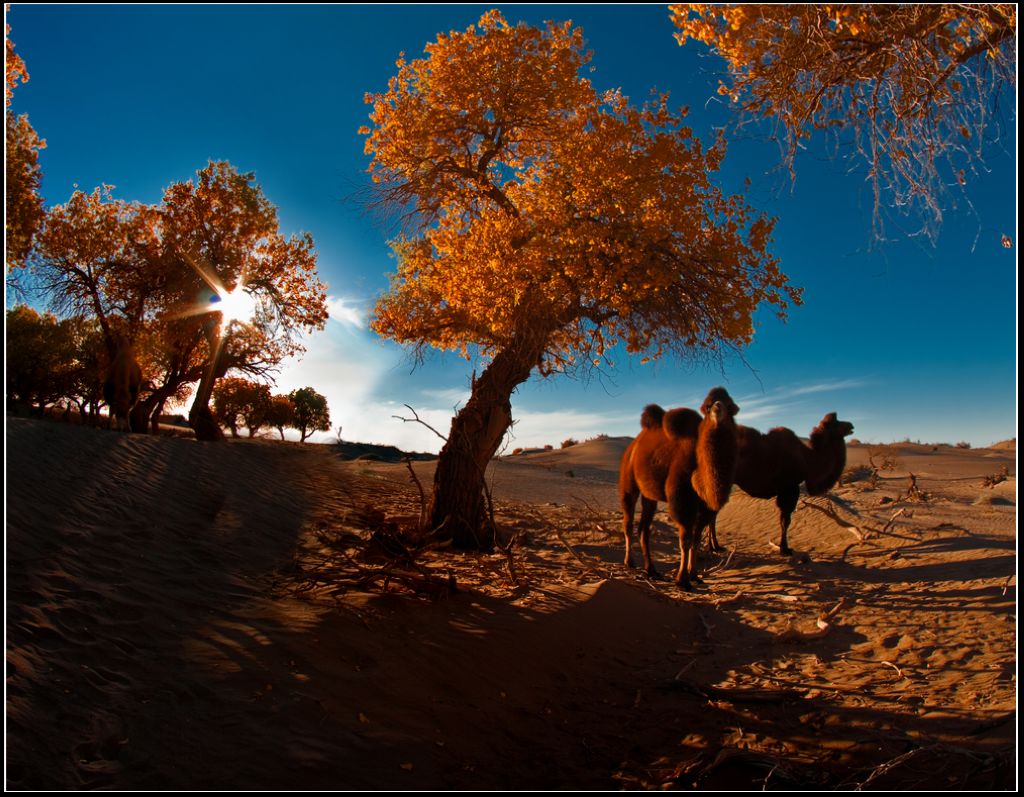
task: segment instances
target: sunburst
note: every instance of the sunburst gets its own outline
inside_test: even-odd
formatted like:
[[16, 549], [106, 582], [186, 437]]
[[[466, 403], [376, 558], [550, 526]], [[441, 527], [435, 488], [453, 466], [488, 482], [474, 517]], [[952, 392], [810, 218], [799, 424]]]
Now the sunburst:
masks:
[[221, 314], [222, 323], [228, 326], [236, 322], [244, 324], [250, 324], [256, 313], [257, 305], [255, 298], [245, 290], [245, 285], [239, 284], [234, 290], [230, 291], [217, 290], [215, 296], [211, 298], [212, 309]]

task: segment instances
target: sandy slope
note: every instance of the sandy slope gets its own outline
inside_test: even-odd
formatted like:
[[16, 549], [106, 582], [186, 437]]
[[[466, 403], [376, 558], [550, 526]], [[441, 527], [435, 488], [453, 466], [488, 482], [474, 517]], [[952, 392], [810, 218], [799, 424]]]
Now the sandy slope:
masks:
[[[397, 577], [383, 595], [382, 562], [365, 540], [416, 519], [419, 498], [404, 465], [342, 461], [330, 447], [251, 441], [203, 444], [189, 440], [130, 436], [32, 420], [7, 418], [7, 784], [9, 788], [585, 788], [698, 787], [871, 786], [886, 788], [1010, 787], [1015, 776], [1016, 451], [904, 447], [874, 488], [864, 478], [832, 492], [839, 515], [863, 530], [889, 528], [863, 542], [818, 510], [798, 509], [789, 538], [798, 555], [782, 559], [768, 543], [778, 538], [775, 507], [737, 493], [720, 517], [720, 538], [732, 553], [704, 556], [706, 588], [690, 596], [624, 568], [614, 480], [624, 441], [613, 439], [496, 462], [493, 481], [501, 531], [517, 538], [510, 554], [455, 556], [440, 550], [418, 557], [432, 585], [452, 576], [458, 589], [445, 597], [414, 596]], [[659, 566], [669, 571], [677, 555], [666, 516], [659, 515], [656, 538]], [[825, 636], [814, 638], [817, 616], [842, 603]], [[1006, 465], [1011, 477], [994, 488], [981, 488], [981, 479]], [[903, 501], [912, 471], [925, 500]], [[852, 448], [851, 466], [867, 462], [867, 449]], [[422, 482], [429, 485], [430, 463], [416, 464]]]

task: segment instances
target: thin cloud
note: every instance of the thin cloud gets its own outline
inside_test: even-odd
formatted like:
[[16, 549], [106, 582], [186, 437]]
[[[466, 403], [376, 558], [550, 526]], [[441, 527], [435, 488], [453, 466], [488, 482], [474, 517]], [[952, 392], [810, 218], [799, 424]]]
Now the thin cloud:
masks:
[[868, 384], [865, 380], [857, 379], [849, 379], [840, 381], [819, 383], [791, 389], [787, 394], [792, 397], [809, 394], [864, 387]]
[[425, 389], [420, 392], [422, 397], [427, 400], [434, 402], [438, 402], [449, 407], [460, 406], [464, 406], [470, 397], [470, 389], [446, 388], [444, 389]]
[[360, 307], [358, 302], [352, 299], [338, 296], [328, 296], [327, 303], [329, 318], [343, 325], [347, 325], [364, 330], [367, 326], [367, 316], [365, 310]]

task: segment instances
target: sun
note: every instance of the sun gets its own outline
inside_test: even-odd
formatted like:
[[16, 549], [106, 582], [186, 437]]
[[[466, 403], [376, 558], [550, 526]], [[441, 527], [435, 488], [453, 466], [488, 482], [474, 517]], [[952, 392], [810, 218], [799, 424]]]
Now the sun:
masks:
[[215, 310], [221, 313], [222, 322], [228, 325], [234, 322], [246, 324], [251, 322], [256, 313], [257, 305], [253, 296], [245, 291], [244, 287], [240, 286], [229, 292], [217, 292], [216, 297], [212, 300], [215, 304]]

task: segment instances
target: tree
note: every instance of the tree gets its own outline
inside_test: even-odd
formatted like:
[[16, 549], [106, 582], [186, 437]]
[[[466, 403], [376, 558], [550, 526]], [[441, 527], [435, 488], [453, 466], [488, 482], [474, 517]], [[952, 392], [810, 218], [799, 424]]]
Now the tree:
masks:
[[38, 154], [46, 145], [29, 123], [27, 115], [16, 116], [9, 109], [14, 89], [18, 83], [28, 81], [29, 75], [22, 59], [14, 50], [14, 45], [8, 36], [11, 27], [5, 24], [6, 66], [5, 109], [6, 147], [5, 261], [7, 270], [25, 265], [35, 237], [45, 215], [43, 200], [39, 193], [41, 185], [42, 174], [38, 161]]
[[[177, 266], [173, 316], [194, 318], [190, 328], [201, 330], [207, 344], [207, 357], [189, 417], [199, 439], [220, 439], [222, 435], [208, 407], [216, 380], [233, 368], [253, 376], [267, 373], [285, 358], [305, 350], [297, 339], [297, 333], [322, 329], [327, 319], [326, 288], [316, 275], [316, 257], [311, 236], [304, 234], [286, 237], [280, 233], [276, 209], [266, 198], [251, 173], [240, 173], [230, 163], [212, 161], [191, 181], [172, 184], [166, 191], [161, 208], [162, 230], [166, 257]], [[252, 315], [246, 319], [225, 320], [216, 303], [196, 301], [197, 296], [224, 298], [248, 296], [252, 303]]]
[[680, 45], [693, 38], [708, 45], [728, 62], [728, 80], [719, 87], [749, 117], [772, 117], [779, 126], [791, 175], [797, 150], [815, 129], [828, 131], [866, 163], [874, 192], [875, 235], [884, 234], [880, 210], [886, 193], [890, 205], [921, 215], [925, 230], [934, 238], [942, 218], [942, 201], [946, 184], [965, 185], [980, 161], [995, 106], [1005, 86], [1015, 84], [1016, 4], [950, 4], [730, 5], [684, 4], [670, 6]]
[[20, 305], [6, 312], [7, 353], [5, 367], [8, 402], [40, 411], [69, 394], [76, 366], [76, 354], [71, 324], [59, 321], [52, 313], [40, 314], [26, 305]]
[[587, 62], [582, 31], [568, 23], [549, 23], [545, 29], [510, 24], [495, 10], [465, 31], [442, 35], [426, 48], [426, 58], [408, 62], [402, 58], [386, 92], [367, 95], [373, 125], [364, 129], [371, 173], [383, 201], [410, 209], [415, 227], [393, 242], [399, 265], [390, 290], [377, 304], [373, 329], [420, 352], [429, 346], [481, 355], [487, 362], [465, 407], [456, 415], [438, 461], [429, 512], [436, 536], [451, 538], [457, 548], [488, 549], [494, 541], [483, 494], [485, 470], [512, 421], [510, 395], [536, 368], [543, 376], [608, 359], [609, 349], [622, 342], [629, 353], [719, 356], [752, 340], [754, 309], [766, 302], [779, 312], [800, 299], [767, 251], [774, 221], [754, 212], [739, 196], [726, 196], [709, 181], [725, 154], [722, 138], [706, 149], [685, 124], [685, 111], [672, 113], [663, 94], [638, 110], [616, 90], [598, 94], [581, 73]]
[[[148, 420], [155, 429], [166, 400], [182, 399], [190, 384], [200, 382], [190, 419], [201, 440], [222, 435], [208, 407], [214, 384], [230, 369], [255, 377], [273, 370], [285, 357], [302, 351], [296, 333], [322, 328], [326, 318], [326, 290], [317, 277], [312, 239], [306, 234], [287, 238], [279, 233], [276, 212], [249, 174], [240, 174], [228, 163], [210, 163], [193, 181], [171, 184], [159, 206], [114, 200], [107, 185], [88, 194], [77, 190], [66, 204], [51, 209], [40, 234], [32, 268], [36, 283], [58, 313], [88, 314], [98, 320], [111, 355], [115, 334], [126, 334], [147, 359], [143, 367], [150, 384], [132, 413], [133, 428], [144, 428]], [[224, 320], [223, 303], [209, 300], [229, 295], [251, 297], [251, 312], [246, 319]]]
[[233, 437], [238, 438], [238, 427], [241, 423], [247, 427], [250, 439], [266, 422], [266, 417], [271, 401], [269, 386], [241, 378], [233, 377], [219, 380], [213, 392], [213, 405], [218, 419], [229, 428]]
[[275, 395], [271, 397], [271, 402], [265, 416], [265, 420], [267, 425], [278, 430], [282, 441], [285, 439], [284, 432], [285, 428], [295, 427], [295, 409], [290, 398], [284, 395]]
[[51, 308], [63, 315], [87, 315], [96, 319], [102, 331], [108, 354], [112, 357], [116, 350], [116, 337], [123, 334], [135, 343], [144, 333], [148, 322], [159, 312], [167, 277], [161, 267], [160, 213], [157, 207], [112, 198], [111, 187], [103, 186], [89, 194], [76, 190], [67, 203], [50, 208], [39, 236], [32, 268], [40, 292], [48, 298]]
[[294, 407], [294, 419], [292, 425], [299, 430], [302, 443], [315, 431], [329, 431], [331, 427], [329, 411], [326, 398], [310, 387], [306, 387], [291, 392], [288, 397]]

